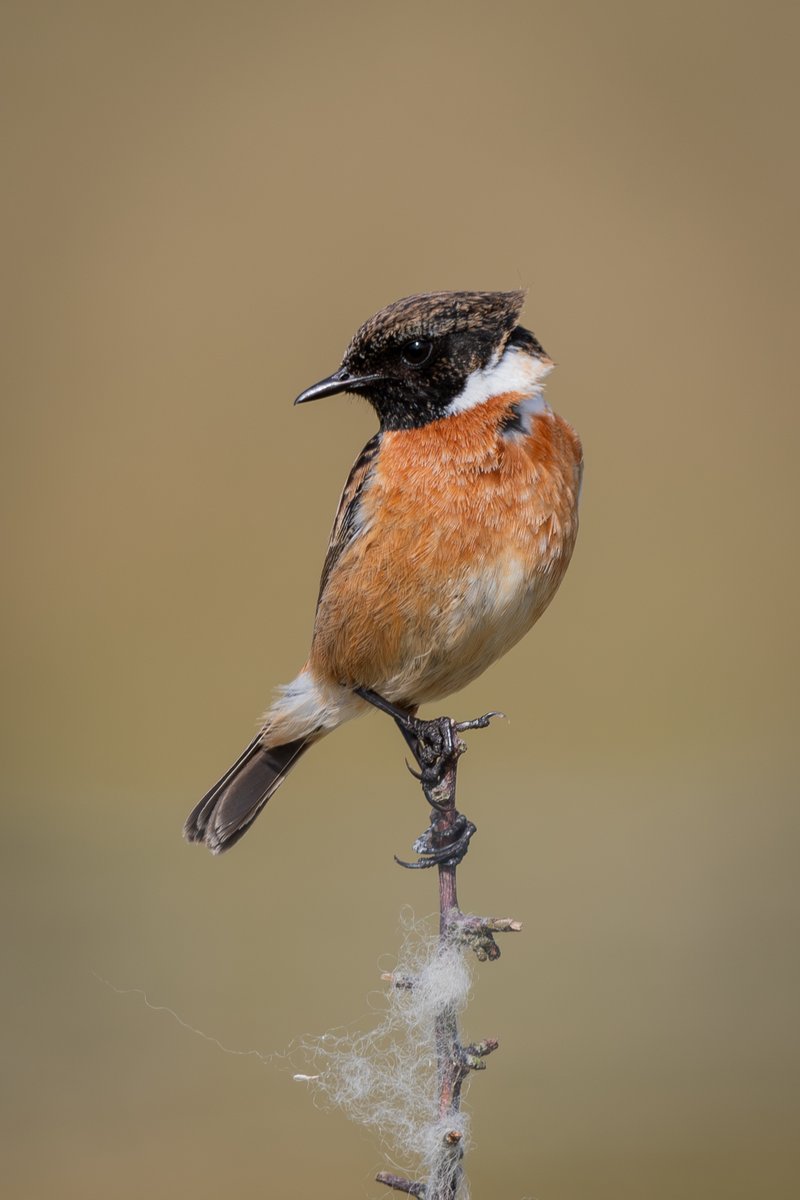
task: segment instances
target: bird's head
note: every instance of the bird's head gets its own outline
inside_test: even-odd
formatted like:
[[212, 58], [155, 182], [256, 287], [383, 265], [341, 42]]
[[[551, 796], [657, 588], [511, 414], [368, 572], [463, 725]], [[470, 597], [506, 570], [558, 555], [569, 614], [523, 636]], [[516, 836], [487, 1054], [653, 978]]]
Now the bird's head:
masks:
[[339, 371], [302, 392], [295, 404], [342, 392], [362, 394], [375, 408], [383, 430], [413, 429], [506, 392], [532, 393], [553, 364], [534, 335], [517, 323], [525, 297], [525, 292], [464, 292], [432, 292], [403, 298], [381, 310], [362, 325], [348, 345]]

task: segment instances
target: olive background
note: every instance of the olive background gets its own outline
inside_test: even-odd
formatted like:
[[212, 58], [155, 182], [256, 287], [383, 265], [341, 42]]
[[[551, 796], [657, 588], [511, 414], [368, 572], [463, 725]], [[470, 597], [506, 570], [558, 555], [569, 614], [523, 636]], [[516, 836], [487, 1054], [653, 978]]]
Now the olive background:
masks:
[[334, 369], [354, 329], [377, 308], [411, 291], [528, 287], [525, 320], [559, 364], [548, 385], [549, 401], [581, 431], [587, 460], [579, 546], [559, 595], [532, 635], [445, 708], [462, 718], [500, 707], [510, 718], [470, 737], [459, 799], [480, 830], [460, 874], [464, 907], [523, 920], [499, 963], [478, 968], [465, 1034], [500, 1037], [501, 1049], [468, 1092], [476, 1139], [467, 1164], [475, 1197], [548, 1200], [783, 1200], [798, 1185], [798, 1058], [796, 348], [796, 15], [786, 3], [304, 3], [4, 2], [0, 18], [3, 142], [2, 460], [3, 524], [3, 1180], [13, 1198], [380, 1197], [373, 1173], [390, 1163], [377, 1138], [316, 1105], [283, 1053], [299, 1036], [369, 1019], [375, 990], [401, 939], [400, 913], [434, 910], [435, 878], [394, 867], [427, 818], [392, 723], [376, 714], [342, 729], [308, 755], [241, 845], [218, 860], [180, 840], [184, 815], [248, 739], [274, 685], [289, 680], [305, 659], [323, 553], [342, 481], [376, 422], [364, 402], [342, 396], [293, 410], [297, 392]]

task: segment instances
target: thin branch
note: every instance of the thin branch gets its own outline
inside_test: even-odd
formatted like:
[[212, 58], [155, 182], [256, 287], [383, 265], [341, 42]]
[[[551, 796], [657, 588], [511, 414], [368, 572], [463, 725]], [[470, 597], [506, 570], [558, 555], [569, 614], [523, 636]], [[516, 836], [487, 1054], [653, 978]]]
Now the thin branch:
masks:
[[376, 1181], [384, 1184], [391, 1189], [401, 1191], [416, 1197], [424, 1198], [426, 1190], [424, 1184], [420, 1182], [411, 1182], [400, 1177], [387, 1172], [380, 1172], [376, 1177]]
[[[439, 917], [439, 954], [444, 954], [453, 947], [470, 946], [480, 961], [495, 961], [501, 954], [493, 934], [520, 931], [521, 923], [510, 918], [490, 918], [461, 913], [458, 901], [456, 872], [477, 829], [455, 808], [458, 761], [467, 748], [459, 734], [469, 729], [485, 728], [494, 713], [470, 722], [457, 723], [447, 717], [425, 722], [409, 716], [382, 702], [377, 705], [394, 716], [414, 754], [421, 771], [414, 772], [431, 807], [430, 826], [413, 844], [419, 860], [401, 865], [415, 869], [438, 866]], [[486, 1069], [484, 1058], [498, 1048], [497, 1039], [488, 1039], [465, 1046], [461, 1045], [455, 1007], [447, 1003], [435, 1014], [434, 1025], [438, 1088], [438, 1115], [446, 1130], [448, 1116], [456, 1117], [460, 1109], [462, 1085], [469, 1071]], [[461, 1181], [463, 1152], [461, 1132], [455, 1127], [446, 1131], [432, 1178], [425, 1183], [413, 1182], [383, 1171], [376, 1176], [376, 1180], [390, 1188], [429, 1200], [456, 1200]], [[407, 976], [386, 976], [397, 988], [414, 988], [414, 979]]]

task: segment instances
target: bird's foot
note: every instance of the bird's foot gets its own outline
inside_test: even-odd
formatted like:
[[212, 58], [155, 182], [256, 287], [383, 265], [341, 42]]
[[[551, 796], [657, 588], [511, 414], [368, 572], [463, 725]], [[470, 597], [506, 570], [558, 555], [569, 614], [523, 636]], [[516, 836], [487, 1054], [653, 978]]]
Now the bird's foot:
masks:
[[378, 694], [367, 689], [357, 688], [356, 693], [375, 707], [393, 717], [410, 750], [420, 771], [408, 768], [421, 783], [424, 794], [432, 808], [430, 827], [412, 844], [419, 857], [416, 861], [407, 862], [396, 857], [398, 864], [408, 869], [423, 869], [435, 866], [455, 867], [463, 860], [477, 827], [454, 808], [457, 761], [467, 748], [459, 734], [475, 729], [486, 728], [494, 717], [504, 715], [495, 711], [471, 720], [459, 722], [449, 717], [441, 717], [425, 720], [418, 718], [415, 711], [394, 705]]
[[404, 738], [419, 768], [419, 772], [411, 771], [420, 781], [433, 807], [442, 807], [435, 794], [442, 784], [448, 771], [465, 751], [467, 747], [458, 735], [474, 729], [487, 728], [492, 719], [504, 714], [494, 711], [472, 720], [458, 722], [448, 717], [440, 717], [424, 720], [416, 716], [415, 712], [396, 706], [368, 689], [356, 688], [355, 692], [374, 706], [392, 716]]
[[[414, 842], [412, 848], [420, 857], [416, 861], [410, 862], [402, 860], [395, 856], [395, 861], [401, 866], [407, 869], [423, 869], [435, 866], [457, 866], [463, 859], [467, 852], [470, 840], [476, 831], [476, 826], [461, 813], [457, 813], [445, 835], [438, 823], [439, 814], [434, 810], [432, 823]], [[442, 845], [443, 836], [449, 837]]]

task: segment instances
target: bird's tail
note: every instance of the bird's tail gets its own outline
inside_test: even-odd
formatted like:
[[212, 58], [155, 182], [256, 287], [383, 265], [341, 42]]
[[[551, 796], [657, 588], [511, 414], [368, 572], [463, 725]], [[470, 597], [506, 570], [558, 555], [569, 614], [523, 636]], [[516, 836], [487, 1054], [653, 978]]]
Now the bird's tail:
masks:
[[206, 794], [188, 817], [184, 827], [184, 835], [188, 841], [203, 843], [215, 854], [221, 853], [235, 844], [246, 831], [302, 754], [317, 738], [312, 734], [277, 746], [265, 747], [260, 733], [226, 773]]
[[345, 687], [318, 681], [307, 666], [291, 683], [280, 689], [274, 703], [264, 715], [262, 730], [228, 771], [203, 798], [190, 815], [184, 827], [184, 835], [189, 841], [203, 843], [215, 854], [228, 849], [243, 835], [305, 750], [328, 732], [369, 707], [364, 700]]

